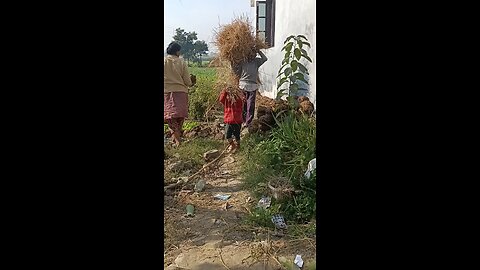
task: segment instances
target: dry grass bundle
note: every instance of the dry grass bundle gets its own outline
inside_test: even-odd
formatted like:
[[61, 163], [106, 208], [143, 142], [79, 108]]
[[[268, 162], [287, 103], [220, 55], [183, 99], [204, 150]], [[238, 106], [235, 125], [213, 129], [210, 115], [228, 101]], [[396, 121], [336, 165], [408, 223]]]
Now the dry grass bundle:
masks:
[[236, 101], [243, 98], [243, 94], [241, 90], [238, 86], [230, 86], [226, 88], [227, 100], [228, 101], [233, 105]]
[[214, 87], [217, 92], [221, 92], [220, 91], [229, 87], [234, 87], [238, 86], [238, 79], [237, 77], [232, 70], [227, 62], [224, 61], [220, 63], [223, 66], [216, 69], [217, 74], [216, 81]]
[[259, 50], [268, 48], [264, 41], [262, 40], [256, 35], [253, 27], [246, 16], [241, 16], [234, 19], [232, 23], [225, 25], [221, 25], [215, 35], [215, 44], [219, 50], [219, 56], [223, 59], [229, 61], [230, 63], [237, 64], [253, 59], [258, 51]]

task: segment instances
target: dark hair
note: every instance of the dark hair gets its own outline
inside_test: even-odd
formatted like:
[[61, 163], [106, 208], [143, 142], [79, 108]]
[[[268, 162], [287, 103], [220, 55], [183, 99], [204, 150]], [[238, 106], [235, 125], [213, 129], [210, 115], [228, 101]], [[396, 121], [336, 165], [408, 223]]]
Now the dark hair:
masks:
[[172, 55], [176, 55], [177, 52], [181, 50], [181, 46], [177, 43], [175, 42], [171, 42], [168, 46], [166, 52], [168, 53], [166, 54]]

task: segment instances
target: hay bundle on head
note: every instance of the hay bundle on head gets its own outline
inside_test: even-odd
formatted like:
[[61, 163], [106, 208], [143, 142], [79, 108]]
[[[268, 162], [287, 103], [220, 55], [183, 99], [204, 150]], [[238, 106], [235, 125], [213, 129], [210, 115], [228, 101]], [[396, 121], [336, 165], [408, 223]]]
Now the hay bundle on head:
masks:
[[264, 41], [259, 38], [255, 33], [253, 27], [246, 16], [240, 16], [242, 17], [235, 18], [232, 23], [220, 26], [218, 30], [215, 34], [215, 44], [218, 48], [220, 58], [227, 60], [233, 64], [237, 64], [251, 60], [256, 57], [257, 50], [269, 48]]

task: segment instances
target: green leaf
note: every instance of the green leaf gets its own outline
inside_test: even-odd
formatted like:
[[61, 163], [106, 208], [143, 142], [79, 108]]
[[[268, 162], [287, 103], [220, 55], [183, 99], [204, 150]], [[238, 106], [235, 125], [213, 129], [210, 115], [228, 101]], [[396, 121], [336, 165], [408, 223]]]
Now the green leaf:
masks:
[[310, 57], [306, 55], [301, 55], [308, 60], [308, 61], [312, 63], [312, 61]]
[[[286, 63], [282, 65], [280, 69], [278, 70], [281, 71], [286, 65], [287, 67], [288, 63]], [[283, 61], [281, 62], [283, 63]]]
[[294, 54], [298, 61], [299, 59], [300, 61], [301, 56], [301, 52], [300, 49], [296, 48], [295, 47]]
[[302, 55], [307, 56], [308, 56], [308, 54], [306, 50], [302, 49], [301, 50]]
[[284, 50], [289, 51], [290, 51], [293, 45], [293, 42], [290, 42], [286, 44], [282, 49], [282, 51], [286, 51]]
[[308, 81], [302, 78], [303, 79], [298, 79], [308, 85], [309, 84]]
[[298, 85], [296, 84], [294, 84], [290, 86], [290, 93], [292, 94], [296, 94], [296, 93], [298, 90]]
[[292, 72], [292, 69], [289, 67], [286, 69], [285, 69], [284, 73], [287, 78]]
[[300, 71], [304, 73], [309, 74], [307, 69], [304, 65], [299, 62], [298, 63], [298, 64]]
[[307, 45], [310, 49], [311, 46], [309, 42], [308, 42], [303, 42], [303, 44]]
[[285, 41], [284, 40], [284, 45], [286, 43], [291, 39], [295, 37], [296, 36], [292, 35], [288, 37], [287, 37]]
[[286, 58], [282, 60], [282, 65], [288, 63], [288, 58]]
[[304, 75], [302, 73], [296, 72], [298, 73], [292, 74], [298, 79], [304, 79]]
[[277, 94], [276, 98], [277, 100], [282, 99], [280, 98], [286, 95], [285, 91], [287, 91], [287, 89], [286, 89], [281, 89]]
[[288, 52], [290, 52], [293, 46], [293, 42], [288, 43], [285, 47], [285, 50]]
[[288, 60], [290, 55], [290, 52], [286, 52], [284, 58], [284, 59]]
[[303, 35], [297, 35], [297, 37], [302, 38], [306, 40], [309, 40]]
[[299, 39], [297, 42], [297, 44], [298, 44], [300, 49], [302, 49], [303, 44], [302, 40]]
[[295, 83], [296, 79], [297, 79], [296, 76], [292, 76], [294, 75], [290, 76], [289, 75], [289, 79], [291, 83]]
[[307, 84], [308, 84], [308, 81], [307, 81], [302, 73], [297, 73], [293, 74], [295, 75], [297, 79]]
[[295, 72], [297, 70], [298, 66], [298, 62], [295, 60], [293, 60], [290, 64], [291, 68], [292, 66], [292, 71]]
[[281, 87], [287, 80], [289, 78], [285, 77], [283, 78], [279, 81], [279, 82], [277, 86], [277, 89]]

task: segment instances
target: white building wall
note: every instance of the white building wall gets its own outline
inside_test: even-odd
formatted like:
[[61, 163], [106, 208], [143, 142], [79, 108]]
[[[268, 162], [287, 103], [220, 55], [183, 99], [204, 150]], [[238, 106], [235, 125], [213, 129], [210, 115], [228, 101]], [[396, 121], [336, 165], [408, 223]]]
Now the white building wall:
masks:
[[[261, 66], [259, 71], [262, 84], [259, 90], [261, 94], [275, 99], [277, 92], [276, 77], [284, 56], [281, 50], [287, 37], [291, 35], [304, 35], [308, 40], [312, 47], [310, 48], [303, 46], [312, 60], [312, 64], [308, 61], [302, 62], [307, 68], [309, 72], [309, 88], [308, 96], [312, 103], [316, 106], [316, 40], [315, 11], [316, 5], [315, 0], [275, 0], [275, 46], [266, 50], [266, 54], [268, 61]], [[255, 14], [256, 7], [253, 7], [252, 13]]]

